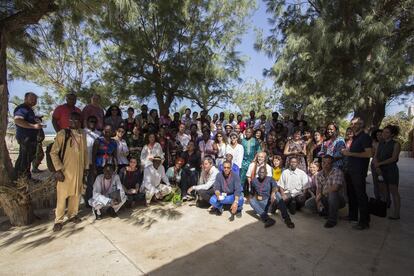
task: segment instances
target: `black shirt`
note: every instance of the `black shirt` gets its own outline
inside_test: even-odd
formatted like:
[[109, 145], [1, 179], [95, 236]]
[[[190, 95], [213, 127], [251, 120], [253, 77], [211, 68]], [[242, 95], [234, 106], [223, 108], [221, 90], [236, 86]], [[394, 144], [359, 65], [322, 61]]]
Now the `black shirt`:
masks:
[[[32, 108], [29, 106], [23, 103], [15, 108], [14, 111], [14, 116], [22, 117], [27, 122], [32, 124], [36, 124], [36, 117], [34, 112]], [[16, 126], [16, 139], [18, 140], [22, 140], [27, 139], [34, 142], [37, 141], [37, 135], [39, 131], [36, 129], [24, 128], [17, 125]]]
[[[361, 153], [365, 151], [366, 148], [372, 148], [372, 140], [370, 136], [363, 131], [361, 131], [358, 135], [354, 136], [353, 135], [353, 140], [351, 146], [349, 150], [351, 152], [357, 153]], [[369, 164], [370, 158], [365, 158], [349, 156], [348, 159], [348, 170], [354, 172], [360, 172], [365, 174], [367, 173]]]

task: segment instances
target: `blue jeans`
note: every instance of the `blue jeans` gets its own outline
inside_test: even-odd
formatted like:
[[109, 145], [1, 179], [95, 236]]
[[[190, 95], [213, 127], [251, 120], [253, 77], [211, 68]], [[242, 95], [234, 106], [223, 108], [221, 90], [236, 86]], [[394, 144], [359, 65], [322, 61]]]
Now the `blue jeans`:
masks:
[[[234, 202], [235, 198], [235, 196], [234, 195], [230, 195], [226, 196], [223, 200], [219, 201], [216, 196], [217, 195], [213, 195], [210, 199], [210, 204], [214, 207], [220, 210], [222, 210], [223, 206], [226, 205], [230, 205]], [[238, 207], [237, 212], [241, 211], [243, 207], [244, 201], [243, 193], [242, 193], [239, 198], [238, 203]]]
[[[260, 215], [261, 219], [265, 219], [268, 218], [268, 210], [271, 205], [270, 203], [270, 199], [269, 198], [258, 201], [256, 197], [252, 197], [250, 201], [251, 206], [258, 215]], [[276, 194], [276, 199], [273, 204], [272, 208], [274, 209], [278, 208], [281, 212], [282, 218], [285, 219], [289, 218], [289, 214], [288, 214], [286, 205], [279, 192], [277, 193]]]

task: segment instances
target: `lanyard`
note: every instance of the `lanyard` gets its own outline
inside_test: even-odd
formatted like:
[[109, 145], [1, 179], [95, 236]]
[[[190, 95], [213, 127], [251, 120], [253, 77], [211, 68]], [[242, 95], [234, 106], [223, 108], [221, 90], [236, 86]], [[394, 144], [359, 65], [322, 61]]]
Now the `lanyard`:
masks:
[[230, 174], [227, 179], [225, 177], [224, 180], [224, 188], [225, 192], [229, 191], [228, 187], [230, 182], [231, 182], [232, 177], [232, 173], [230, 171]]
[[263, 181], [264, 182], [260, 182], [258, 179], [258, 181], [261, 185], [259, 187], [259, 193], [261, 196], [262, 192], [262, 191], [266, 183], [266, 176]]

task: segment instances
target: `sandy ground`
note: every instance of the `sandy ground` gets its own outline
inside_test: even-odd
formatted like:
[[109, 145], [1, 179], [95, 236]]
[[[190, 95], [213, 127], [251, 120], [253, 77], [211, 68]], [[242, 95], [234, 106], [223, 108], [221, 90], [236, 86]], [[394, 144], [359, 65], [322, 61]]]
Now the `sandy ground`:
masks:
[[296, 229], [288, 229], [277, 214], [277, 224], [265, 230], [262, 223], [254, 216], [250, 207], [245, 205], [243, 217], [232, 222], [228, 221], [229, 214], [225, 212], [221, 217], [211, 215], [204, 209], [197, 208], [188, 203], [178, 207], [171, 204], [156, 204], [147, 209], [141, 206], [121, 211], [118, 218], [106, 218], [97, 222], [89, 210], [82, 210], [83, 220], [80, 224], [66, 224], [60, 233], [52, 233], [53, 222], [49, 210], [40, 214], [44, 219], [31, 226], [22, 228], [9, 227], [6, 222], [1, 224], [0, 239], [0, 275], [152, 275], [355, 275], [412, 275], [414, 254], [414, 214], [411, 210], [414, 206], [414, 159], [400, 159], [402, 207], [402, 219], [398, 221], [391, 221], [385, 218], [372, 217], [371, 228], [367, 231], [360, 232], [353, 230], [348, 222], [340, 220], [338, 226], [332, 229], [323, 229], [324, 219], [304, 212], [297, 213], [292, 219], [296, 225]]

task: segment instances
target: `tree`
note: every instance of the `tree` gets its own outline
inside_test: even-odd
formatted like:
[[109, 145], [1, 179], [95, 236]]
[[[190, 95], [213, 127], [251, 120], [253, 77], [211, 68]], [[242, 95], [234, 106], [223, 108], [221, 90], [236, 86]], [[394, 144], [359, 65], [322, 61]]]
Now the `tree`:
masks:
[[[53, 103], [51, 93], [57, 101], [62, 100], [67, 93], [72, 92], [78, 93], [85, 90], [93, 81], [99, 78], [99, 74], [101, 66], [100, 60], [88, 34], [88, 25], [81, 22], [73, 22], [71, 18], [71, 12], [67, 14], [50, 16], [40, 22], [38, 26], [33, 27], [31, 31], [31, 40], [36, 44], [36, 48], [33, 52], [31, 58], [31, 62], [27, 62], [23, 52], [9, 50], [9, 65], [11, 76], [16, 79], [21, 79], [35, 83], [40, 86], [45, 88], [48, 94], [43, 97], [46, 102]], [[56, 39], [57, 33], [63, 32], [58, 35], [60, 39]], [[57, 23], [58, 24], [60, 30], [56, 30]]]
[[277, 85], [284, 88], [287, 97], [308, 99], [310, 104], [312, 98], [324, 101], [323, 110], [329, 120], [340, 118], [354, 110], [356, 115], [362, 117], [368, 125], [378, 126], [385, 114], [386, 103], [399, 95], [412, 92], [414, 87], [410, 78], [413, 73], [413, 43], [414, 17], [412, 7], [414, 1], [373, 1], [310, 0], [306, 1], [266, 1], [273, 27], [271, 37], [265, 38], [259, 35], [256, 48], [276, 58], [275, 66], [267, 72], [276, 78]]
[[235, 48], [240, 39], [246, 17], [254, 5], [254, 1], [243, 0], [237, 1], [233, 0], [219, 1], [207, 0], [203, 1], [199, 0], [195, 1], [188, 0], [174, 1], [159, 0], [155, 1], [133, 0], [128, 13], [117, 13], [110, 17], [100, 16], [96, 22], [97, 36], [110, 42], [103, 47], [108, 64], [108, 70], [104, 77], [114, 90], [114, 94], [120, 97], [135, 95], [139, 98], [155, 97], [161, 114], [168, 112], [171, 104], [176, 98], [192, 97], [191, 90], [214, 92], [203, 84], [215, 85], [211, 81], [217, 74], [215, 69], [219, 66], [222, 70], [231, 71], [238, 67], [241, 63]]
[[279, 92], [265, 87], [265, 82], [263, 81], [256, 80], [254, 81], [247, 82], [238, 89], [236, 91], [233, 95], [232, 102], [239, 108], [243, 115], [248, 115], [251, 110], [255, 111], [257, 115], [265, 114], [268, 118], [277, 107], [277, 104], [279, 100], [280, 94]]
[[[5, 141], [5, 137], [8, 123], [8, 108], [9, 94], [8, 89], [7, 50], [12, 49], [20, 53], [28, 61], [33, 61], [36, 44], [31, 38], [31, 32], [40, 19], [47, 14], [54, 12], [62, 15], [69, 10], [72, 11], [72, 18], [75, 19], [82, 15], [92, 14], [98, 11], [102, 6], [102, 1], [89, 1], [86, 4], [85, 1], [49, 0], [25, 0], [21, 1], [3, 1], [0, 5], [0, 117], [0, 203], [9, 219], [12, 225], [25, 225], [30, 223], [33, 219], [33, 212], [30, 201], [30, 196], [28, 192], [27, 183], [23, 185], [18, 185], [15, 181], [14, 170]], [[60, 40], [62, 32], [58, 20], [55, 25], [55, 39]], [[125, 0], [119, 0], [116, 7], [121, 8], [126, 5], [129, 1]], [[95, 4], [95, 9], [90, 8]]]
[[411, 149], [410, 141], [409, 137], [410, 133], [411, 132], [413, 127], [412, 122], [413, 117], [409, 117], [406, 113], [402, 111], [393, 115], [386, 116], [382, 122], [381, 127], [382, 128], [383, 128], [388, 125], [395, 125], [399, 127], [400, 129], [400, 133], [398, 137], [397, 138], [398, 140], [401, 144], [402, 150], [406, 151], [410, 151]]

